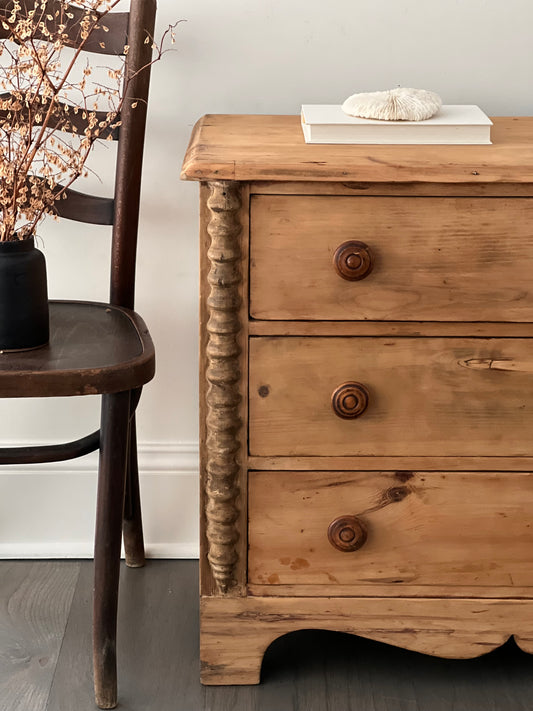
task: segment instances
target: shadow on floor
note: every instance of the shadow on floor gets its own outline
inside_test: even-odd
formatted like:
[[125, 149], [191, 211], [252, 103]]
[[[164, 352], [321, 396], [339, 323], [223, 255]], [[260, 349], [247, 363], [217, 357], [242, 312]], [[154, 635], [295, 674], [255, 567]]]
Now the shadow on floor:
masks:
[[[512, 640], [485, 656], [468, 660], [446, 660], [393, 647], [347, 634], [313, 630], [307, 630], [289, 634], [273, 642], [265, 656], [262, 669], [262, 691], [258, 691], [258, 698], [266, 694], [268, 686], [283, 689], [287, 705], [276, 708], [295, 709], [365, 711], [533, 711], [533, 674], [531, 657], [520, 650]], [[269, 707], [260, 703], [256, 708], [265, 710]], [[290, 698], [295, 698], [295, 704], [290, 705]]]

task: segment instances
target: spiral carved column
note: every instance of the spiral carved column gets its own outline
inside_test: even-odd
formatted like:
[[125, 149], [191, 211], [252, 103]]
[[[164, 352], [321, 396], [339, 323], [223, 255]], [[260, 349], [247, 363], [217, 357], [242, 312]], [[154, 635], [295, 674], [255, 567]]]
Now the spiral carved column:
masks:
[[206, 373], [208, 384], [206, 399], [207, 404], [206, 473], [206, 532], [208, 543], [208, 560], [219, 592], [224, 594], [235, 584], [234, 572], [238, 557], [236, 546], [239, 536], [236, 526], [238, 511], [236, 500], [239, 494], [239, 479], [240, 467], [237, 456], [240, 445], [238, 435], [242, 424], [239, 414], [241, 396], [239, 390], [240, 369], [239, 364], [240, 347], [238, 338], [241, 327], [239, 318], [241, 273], [240, 266], [240, 226], [238, 214], [241, 204], [238, 184], [224, 181], [209, 182], [210, 195], [207, 202], [210, 213], [210, 219], [207, 229], [211, 242], [208, 252], [210, 270], [207, 278], [211, 291], [207, 300], [208, 314], [207, 368]]

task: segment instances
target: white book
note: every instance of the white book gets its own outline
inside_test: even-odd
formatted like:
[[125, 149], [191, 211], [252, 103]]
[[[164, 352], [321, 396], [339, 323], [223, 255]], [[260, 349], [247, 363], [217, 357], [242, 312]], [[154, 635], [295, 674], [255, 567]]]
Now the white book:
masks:
[[490, 135], [491, 119], [476, 105], [443, 105], [436, 115], [424, 121], [389, 121], [351, 117], [343, 112], [341, 105], [303, 105], [301, 115], [302, 127], [306, 143], [341, 144], [452, 144], [458, 145], [491, 144]]

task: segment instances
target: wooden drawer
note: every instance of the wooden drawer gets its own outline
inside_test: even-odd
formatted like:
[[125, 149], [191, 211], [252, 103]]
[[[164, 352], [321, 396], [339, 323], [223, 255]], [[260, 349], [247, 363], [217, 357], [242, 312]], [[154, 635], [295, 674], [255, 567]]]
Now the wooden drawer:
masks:
[[[390, 585], [396, 588], [407, 586], [532, 586], [533, 579], [533, 474], [503, 472], [429, 472], [254, 472], [249, 472], [249, 583], [261, 585], [339, 585], [362, 586]], [[360, 545], [357, 550], [338, 550], [338, 544], [345, 547]]]
[[[474, 338], [256, 337], [250, 339], [249, 434], [249, 454], [261, 456], [343, 456], [366, 455], [395, 456], [532, 456], [533, 450], [533, 340], [525, 338]], [[332, 396], [335, 392], [337, 411], [350, 416], [364, 404], [362, 395], [338, 388], [351, 381], [361, 384], [368, 393], [367, 409], [354, 419], [344, 419], [334, 412]]]
[[[529, 198], [298, 196], [253, 196], [251, 203], [250, 314], [255, 319], [279, 319], [469, 321], [533, 321], [533, 297], [530, 292], [533, 269], [533, 200]], [[350, 281], [340, 276], [334, 264], [334, 255], [341, 244], [353, 240], [367, 244], [374, 267], [368, 276], [357, 281]], [[361, 277], [360, 258], [367, 259], [359, 246], [339, 255], [339, 270]]]

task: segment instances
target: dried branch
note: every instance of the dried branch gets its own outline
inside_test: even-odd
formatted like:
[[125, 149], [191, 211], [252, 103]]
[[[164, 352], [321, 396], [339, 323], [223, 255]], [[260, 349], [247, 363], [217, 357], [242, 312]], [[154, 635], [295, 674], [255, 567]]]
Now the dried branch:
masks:
[[[81, 79], [73, 79], [74, 68], [78, 65], [81, 53], [96, 42], [105, 49], [106, 19], [120, 0], [77, 0], [76, 6], [72, 6], [65, 0], [12, 0], [0, 6], [0, 241], [23, 239], [32, 235], [46, 214], [54, 214], [56, 201], [66, 196], [66, 191], [78, 177], [87, 175], [86, 162], [94, 144], [98, 139], [112, 140], [117, 138], [120, 127], [120, 114], [129, 83], [138, 72], [125, 77], [125, 63], [128, 47], [124, 46], [120, 68], [106, 68], [110, 86], [94, 79], [95, 67], [88, 61], [84, 67]], [[164, 53], [163, 43], [169, 35], [174, 44], [174, 25], [169, 27], [158, 46], [150, 35], [145, 39], [155, 50], [155, 58], [139, 71], [160, 60]], [[70, 56], [65, 59], [65, 48], [69, 48]]]

